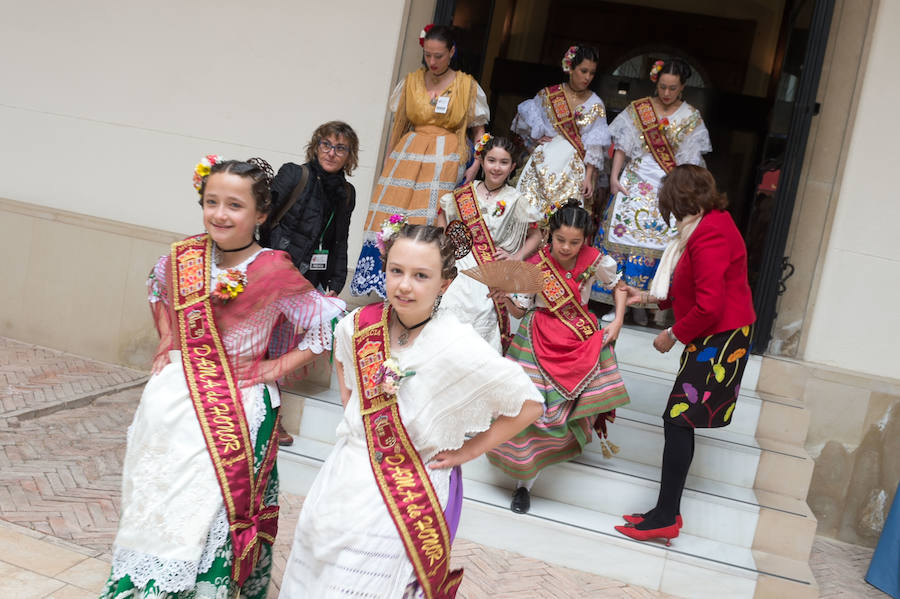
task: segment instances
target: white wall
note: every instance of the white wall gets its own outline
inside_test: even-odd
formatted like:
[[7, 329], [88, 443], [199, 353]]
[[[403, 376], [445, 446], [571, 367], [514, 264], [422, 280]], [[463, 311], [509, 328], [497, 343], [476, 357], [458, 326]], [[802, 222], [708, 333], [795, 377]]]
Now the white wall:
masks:
[[284, 161], [303, 162], [304, 147], [316, 125], [331, 119], [347, 120], [356, 130], [361, 141], [360, 164], [352, 179], [360, 199], [351, 230], [351, 256], [359, 250], [359, 228], [374, 179], [387, 99], [392, 83], [409, 0], [281, 0], [209, 0], [138, 2], [130, 0], [88, 0], [77, 2], [0, 0], [0, 171], [0, 197], [186, 234], [200, 231], [200, 216], [191, 182], [193, 165], [207, 152], [238, 158], [260, 155], [277, 167]]
[[898, 140], [900, 135], [897, 101], [900, 96], [900, 80], [897, 76], [896, 59], [900, 52], [900, 2], [881, 1], [878, 5], [866, 69], [840, 188], [835, 216], [809, 326], [804, 359], [853, 371], [897, 379], [900, 375], [895, 346], [900, 329], [900, 253], [898, 243], [900, 227], [900, 196], [897, 185]]

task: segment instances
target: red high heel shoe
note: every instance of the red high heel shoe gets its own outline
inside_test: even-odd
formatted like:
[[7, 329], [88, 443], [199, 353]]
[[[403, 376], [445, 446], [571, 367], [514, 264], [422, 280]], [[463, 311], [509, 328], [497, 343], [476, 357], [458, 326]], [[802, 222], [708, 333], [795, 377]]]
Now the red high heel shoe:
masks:
[[645, 541], [662, 538], [666, 540], [666, 546], [671, 546], [671, 539], [675, 538], [679, 536], [679, 528], [677, 523], [672, 525], [655, 529], [644, 530], [640, 530], [631, 525], [622, 525], [614, 527], [618, 532], [635, 540], [641, 541]]
[[[643, 522], [644, 518], [643, 514], [637, 513], [623, 515], [623, 519], [627, 522], [635, 525], [639, 524]], [[676, 518], [676, 524], [680, 530], [683, 526], [683, 520], [681, 515], [677, 513]]]

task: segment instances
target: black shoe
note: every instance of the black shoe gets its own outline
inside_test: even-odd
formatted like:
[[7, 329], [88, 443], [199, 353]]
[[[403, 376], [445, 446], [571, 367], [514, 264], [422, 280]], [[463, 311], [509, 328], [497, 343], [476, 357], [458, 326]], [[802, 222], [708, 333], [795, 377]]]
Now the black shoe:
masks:
[[510, 507], [511, 510], [516, 513], [524, 514], [528, 512], [530, 508], [530, 494], [527, 488], [523, 487], [518, 487], [514, 493]]

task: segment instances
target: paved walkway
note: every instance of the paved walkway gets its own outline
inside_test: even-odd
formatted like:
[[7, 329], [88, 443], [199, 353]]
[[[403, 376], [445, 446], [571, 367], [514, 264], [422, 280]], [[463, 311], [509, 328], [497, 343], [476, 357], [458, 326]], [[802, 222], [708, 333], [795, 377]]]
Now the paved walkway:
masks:
[[[0, 338], [0, 497], [0, 597], [73, 599], [94, 598], [109, 574], [109, 552], [117, 524], [121, 465], [125, 446], [125, 434], [141, 392], [142, 373]], [[555, 566], [458, 538], [453, 550], [454, 566], [465, 566], [466, 574], [459, 598], [526, 599], [576, 597], [605, 598], [663, 598], [667, 595], [602, 577]], [[862, 581], [872, 550], [818, 537], [811, 561], [823, 598], [888, 597]], [[302, 503], [301, 497], [283, 494], [280, 531], [276, 544], [270, 597], [277, 597], [295, 523]]]

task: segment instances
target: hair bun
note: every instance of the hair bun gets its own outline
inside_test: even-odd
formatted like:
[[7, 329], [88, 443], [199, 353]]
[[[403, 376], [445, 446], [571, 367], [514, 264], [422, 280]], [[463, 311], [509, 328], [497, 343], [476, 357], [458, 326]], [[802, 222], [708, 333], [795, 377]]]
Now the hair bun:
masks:
[[271, 165], [265, 159], [258, 157], [250, 157], [246, 162], [253, 165], [262, 170], [265, 175], [267, 184], [271, 184], [275, 174]]
[[453, 248], [455, 257], [458, 260], [469, 254], [473, 245], [473, 237], [469, 228], [460, 220], [452, 220], [445, 228], [444, 233]]

